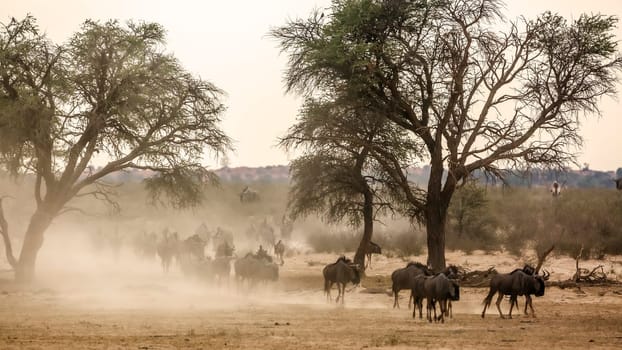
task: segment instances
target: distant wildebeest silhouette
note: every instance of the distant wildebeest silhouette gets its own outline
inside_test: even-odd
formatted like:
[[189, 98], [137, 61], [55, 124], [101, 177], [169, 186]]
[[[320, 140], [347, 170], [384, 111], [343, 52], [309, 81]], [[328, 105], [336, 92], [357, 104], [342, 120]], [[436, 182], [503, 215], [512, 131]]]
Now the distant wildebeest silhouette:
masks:
[[[433, 273], [424, 265], [418, 262], [409, 262], [406, 267], [395, 270], [391, 275], [392, 283], [392, 292], [394, 296], [394, 301], [393, 308], [399, 308], [399, 292], [404, 289], [411, 291], [413, 290], [415, 278], [420, 275], [432, 275]], [[408, 306], [410, 309], [410, 302], [412, 298], [412, 292], [409, 298]]]
[[201, 262], [201, 271], [202, 277], [208, 280], [212, 280], [218, 282], [228, 281], [231, 271], [231, 260], [234, 258], [228, 257], [219, 257], [214, 259], [206, 259]]
[[499, 293], [496, 305], [501, 318], [505, 318], [500, 308], [500, 304], [504, 295], [510, 295], [510, 305], [509, 318], [512, 317], [511, 313], [515, 304], [518, 308], [517, 297], [524, 295], [526, 298], [525, 313], [527, 312], [527, 306], [531, 306], [532, 314], [535, 318], [535, 313], [532, 304], [531, 295], [539, 297], [544, 295], [545, 287], [544, 281], [548, 278], [548, 273], [542, 276], [535, 274], [534, 269], [534, 274], [526, 273], [524, 269], [517, 269], [508, 274], [500, 274], [493, 276], [490, 282], [490, 289], [488, 294], [484, 300], [484, 308], [480, 317], [484, 318], [486, 310], [489, 306], [495, 293]]
[[198, 234], [194, 234], [181, 242], [179, 247], [179, 254], [185, 258], [192, 258], [200, 260], [206, 257], [204, 252], [207, 242], [201, 238]]
[[371, 266], [372, 254], [381, 254], [381, 247], [377, 244], [371, 241], [369, 241], [365, 251], [366, 258], [367, 256], [366, 269], [368, 266], [371, 270]]
[[260, 197], [258, 192], [251, 189], [247, 186], [246, 186], [239, 195], [241, 204], [242, 203], [248, 203], [255, 202], [260, 200]]
[[234, 255], [235, 247], [227, 241], [223, 240], [216, 248], [216, 250], [215, 254], [216, 258], [223, 257], [231, 257]]
[[331, 298], [330, 292], [334, 283], [338, 285], [338, 295], [335, 302], [341, 301], [344, 305], [345, 288], [348, 283], [352, 283], [354, 285], [358, 285], [360, 282], [360, 268], [358, 264], [353, 264], [350, 259], [348, 259], [342, 255], [336, 262], [325, 266], [323, 270], [324, 282], [324, 290], [329, 302]]
[[164, 272], [168, 272], [170, 268], [172, 261], [173, 257], [177, 256], [179, 249], [179, 240], [177, 232], [170, 235], [166, 229], [163, 234], [163, 239], [158, 243], [157, 248], [157, 254], [160, 258], [162, 267]]
[[279, 240], [275, 245], [274, 247], [274, 251], [275, 255], [279, 260], [281, 265], [285, 264], [284, 263], [284, 259], [283, 258], [285, 250], [285, 244], [281, 241], [283, 240]]
[[248, 281], [250, 285], [260, 282], [277, 281], [279, 277], [279, 269], [277, 264], [268, 261], [257, 257], [249, 252], [245, 257], [237, 259], [234, 263], [234, 268], [237, 281], [243, 283], [244, 281]]

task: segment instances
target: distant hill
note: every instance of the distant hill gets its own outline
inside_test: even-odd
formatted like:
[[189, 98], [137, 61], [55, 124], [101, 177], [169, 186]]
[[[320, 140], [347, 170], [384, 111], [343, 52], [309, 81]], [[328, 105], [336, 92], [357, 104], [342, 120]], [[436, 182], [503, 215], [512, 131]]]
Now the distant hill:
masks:
[[[564, 172], [538, 169], [508, 176], [506, 180], [510, 186], [524, 187], [537, 186], [549, 186], [555, 181], [567, 187], [594, 188], [614, 188], [613, 179], [622, 178], [622, 167], [615, 171], [598, 171], [586, 169], [580, 170], [569, 170]], [[285, 165], [254, 167], [224, 167], [214, 171], [223, 182], [245, 183], [262, 182], [285, 184], [289, 182], [289, 167]], [[154, 175], [154, 172], [145, 170], [131, 170], [112, 174], [106, 177], [107, 181], [124, 182], [140, 181]], [[430, 169], [428, 165], [421, 167], [412, 167], [408, 169], [408, 178], [421, 186], [426, 185], [429, 175]], [[500, 181], [486, 177], [482, 172], [478, 171], [473, 176], [481, 182], [490, 185], [500, 185]]]

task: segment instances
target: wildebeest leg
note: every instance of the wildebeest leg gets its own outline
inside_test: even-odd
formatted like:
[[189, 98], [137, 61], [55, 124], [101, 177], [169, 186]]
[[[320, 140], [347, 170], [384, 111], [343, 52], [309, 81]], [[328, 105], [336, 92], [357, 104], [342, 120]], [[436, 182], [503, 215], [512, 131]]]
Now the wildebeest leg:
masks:
[[534, 309], [532, 305], [532, 299], [530, 295], [526, 295], [525, 313], [526, 316], [527, 314], [527, 306], [528, 304], [531, 310], [532, 316], [532, 317], [536, 317]]
[[411, 299], [413, 303], [413, 307], [414, 305], [414, 296], [412, 290], [411, 291], [409, 298], [408, 305], [408, 309], [410, 309], [411, 305]]
[[452, 305], [451, 300], [448, 300], [447, 303], [446, 312], [446, 316], [450, 317], [448, 318], [453, 318], [452, 313]]
[[441, 323], [444, 323], [444, 316], [447, 311], [447, 301], [446, 299], [438, 300], [440, 312], [439, 320], [440, 318]]
[[499, 292], [497, 302], [496, 300], [496, 305], [501, 318], [504, 319], [505, 317], [502, 313], [502, 312], [500, 308], [500, 304], [503, 298], [503, 293]]
[[325, 281], [325, 291], [327, 299], [327, 302], [329, 302], [332, 300], [331, 295], [331, 291], [333, 283], [332, 281], [326, 280]]
[[399, 308], [399, 304], [398, 300], [399, 294], [399, 290], [393, 290], [394, 297], [394, 301], [393, 308]]
[[[421, 297], [417, 297], [414, 301], [414, 302], [419, 310], [420, 319], [422, 319], [422, 308], [423, 298]], [[413, 304], [413, 308], [414, 310], [414, 306]]]
[[482, 312], [481, 317], [484, 318], [485, 316], [486, 309], [489, 307], [493, 297], [496, 292], [496, 289], [493, 289], [492, 286], [487, 296], [484, 300], [484, 308]]
[[516, 305], [518, 310], [518, 304], [517, 300], [518, 296], [516, 295], [511, 295], [510, 298], [510, 308], [508, 318], [512, 319], [512, 313], [515, 303]]
[[431, 313], [432, 313], [431, 308], [432, 307], [431, 305], [432, 299], [428, 297], [427, 299], [426, 308], [426, 316], [427, 320], [431, 323], [432, 322]]

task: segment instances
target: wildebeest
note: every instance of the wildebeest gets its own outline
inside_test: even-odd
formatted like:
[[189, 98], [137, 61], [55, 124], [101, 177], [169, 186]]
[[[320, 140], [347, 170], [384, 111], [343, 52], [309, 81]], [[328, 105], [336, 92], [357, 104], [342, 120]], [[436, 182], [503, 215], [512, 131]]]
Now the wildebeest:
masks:
[[331, 300], [330, 290], [335, 282], [337, 284], [339, 293], [336, 299], [337, 303], [340, 299], [342, 304], [344, 303], [345, 287], [347, 283], [351, 283], [357, 286], [360, 282], [360, 266], [352, 263], [351, 260], [341, 255], [336, 262], [325, 266], [323, 270], [324, 282], [324, 290], [329, 301]]
[[174, 256], [178, 254], [179, 245], [179, 241], [177, 233], [169, 234], [166, 229], [163, 234], [163, 239], [158, 243], [157, 248], [157, 254], [160, 258], [162, 267], [165, 272], [168, 272]]
[[247, 186], [246, 186], [239, 195], [241, 204], [242, 203], [247, 203], [259, 201], [260, 198], [259, 193], [251, 189]]
[[277, 264], [258, 258], [249, 253], [245, 257], [237, 259], [234, 264], [235, 275], [239, 282], [246, 280], [251, 284], [264, 281], [277, 281], [279, 276], [279, 269]]
[[148, 259], [152, 259], [156, 257], [157, 253], [157, 247], [158, 243], [157, 240], [157, 236], [154, 232], [150, 233], [143, 231], [143, 232], [135, 236], [132, 242], [133, 246], [134, 253], [138, 256], [142, 258]]
[[618, 190], [622, 190], [622, 178], [617, 178], [619, 179], [615, 179], [614, 181], [616, 184], [616, 189]]
[[194, 258], [200, 260], [205, 258], [205, 252], [204, 252], [207, 242], [201, 238], [198, 234], [194, 234], [181, 242], [180, 245], [179, 254], [185, 257]]
[[274, 248], [274, 252], [276, 257], [280, 260], [280, 264], [282, 265], [284, 264], [284, 260], [283, 258], [285, 250], [285, 246], [281, 239], [275, 244]]
[[[393, 308], [399, 308], [399, 303], [398, 299], [400, 291], [406, 289], [412, 292], [414, 285], [414, 281], [417, 276], [422, 275], [432, 275], [432, 271], [422, 264], [417, 262], [409, 262], [406, 267], [395, 270], [391, 275], [392, 283], [392, 292], [394, 296], [394, 301]], [[412, 293], [409, 299], [408, 306], [410, 309], [410, 302], [412, 298]]]
[[504, 295], [510, 295], [510, 305], [509, 318], [511, 318], [512, 309], [517, 302], [517, 297], [524, 294], [526, 298], [525, 313], [528, 305], [531, 307], [532, 313], [535, 317], [535, 313], [532, 305], [531, 296], [532, 294], [538, 297], [544, 295], [545, 287], [544, 281], [548, 278], [548, 275], [541, 276], [536, 274], [527, 274], [524, 269], [517, 269], [508, 274], [500, 274], [493, 276], [490, 282], [490, 289], [488, 294], [484, 301], [484, 308], [481, 317], [484, 318], [487, 307], [489, 307], [495, 293], [498, 293], [498, 298], [496, 304], [498, 310], [501, 318], [505, 318], [500, 308], [500, 304]]
[[[444, 316], [448, 314], [448, 303], [451, 301], [458, 301], [460, 296], [459, 291], [459, 286], [456, 281], [449, 279], [444, 273], [440, 273], [433, 276], [418, 275], [415, 279], [414, 287], [412, 292], [414, 297], [417, 308], [413, 308], [413, 319], [416, 315], [416, 310], [418, 307], [421, 316], [422, 302], [423, 298], [427, 299], [427, 320], [432, 323], [432, 310], [434, 313], [434, 320], [444, 322]], [[440, 316], [437, 317], [435, 305], [436, 301], [439, 303], [440, 311]]]
[[381, 247], [377, 244], [373, 242], [369, 241], [366, 248], [365, 253], [365, 254], [367, 258], [366, 269], [368, 266], [371, 270], [371, 264], [372, 254], [381, 254]]
[[213, 259], [206, 259], [201, 262], [201, 271], [202, 277], [206, 278], [210, 280], [216, 280], [217, 282], [228, 281], [231, 271], [231, 262], [232, 258], [228, 257], [220, 257]]
[[231, 245], [225, 240], [216, 247], [216, 250], [215, 255], [217, 258], [222, 257], [232, 257], [234, 254], [235, 248], [231, 243]]

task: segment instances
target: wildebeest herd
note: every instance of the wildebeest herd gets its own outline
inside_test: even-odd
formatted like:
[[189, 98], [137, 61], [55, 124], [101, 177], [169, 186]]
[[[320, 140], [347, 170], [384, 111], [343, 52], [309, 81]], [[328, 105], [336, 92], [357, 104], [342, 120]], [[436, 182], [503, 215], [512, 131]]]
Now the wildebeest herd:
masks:
[[[250, 286], [279, 280], [279, 266], [284, 264], [285, 245], [282, 238], [276, 242], [276, 233], [266, 219], [251, 224], [246, 233], [247, 239], [253, 237], [258, 244], [259, 248], [240, 257], [236, 256], [233, 234], [219, 227], [211, 233], [203, 223], [189, 238], [181, 239], [177, 232], [169, 232], [166, 228], [159, 239], [157, 235], [144, 233], [136, 237], [133, 250], [140, 256], [158, 256], [164, 272], [168, 272], [174, 260], [185, 275], [208, 281], [219, 283], [227, 283], [233, 275], [240, 286]], [[405, 267], [395, 270], [391, 275], [391, 294], [393, 298], [393, 308], [399, 308], [399, 293], [403, 290], [410, 291], [408, 309], [413, 305], [412, 317], [416, 319], [416, 312], [419, 311], [419, 319], [423, 319], [423, 304], [426, 300], [426, 319], [430, 322], [445, 322], [446, 317], [452, 318], [452, 302], [460, 301], [459, 269], [452, 265], [437, 273], [433, 272], [428, 266], [417, 262], [409, 262]], [[511, 318], [514, 307], [518, 308], [518, 296], [525, 296], [524, 314], [528, 316], [528, 307], [535, 317], [531, 296], [543, 296], [548, 273], [541, 275], [532, 266], [526, 266], [506, 274], [496, 274], [491, 278], [489, 292], [483, 301], [484, 307], [480, 317], [484, 318], [495, 294], [499, 294], [495, 304], [501, 318], [505, 318], [500, 306], [504, 296], [509, 296], [510, 308], [507, 316]], [[347, 284], [360, 285], [364, 272], [364, 268], [341, 255], [335, 262], [325, 266], [322, 271], [324, 282], [323, 290], [328, 301], [332, 301], [331, 290], [337, 284], [338, 293], [335, 301], [344, 304]], [[382, 250], [378, 244], [369, 241], [365, 254], [365, 267], [371, 269], [371, 254], [381, 254]], [[208, 242], [213, 250], [212, 257], [205, 254]], [[262, 243], [273, 249], [273, 256], [263, 247]], [[437, 314], [437, 303], [440, 310]]]
[[[444, 323], [446, 317], [452, 318], [452, 301], [460, 301], [459, 271], [456, 266], [451, 265], [439, 273], [435, 273], [425, 265], [418, 262], [409, 262], [405, 267], [395, 270], [391, 275], [391, 293], [394, 298], [393, 308], [399, 308], [399, 291], [404, 290], [410, 290], [408, 308], [413, 301], [413, 310], [412, 317], [416, 319], [416, 311], [419, 310], [419, 318], [422, 319], [423, 300], [426, 300], [426, 319], [430, 322], [434, 321]], [[531, 265], [526, 265], [521, 269], [517, 269], [507, 274], [495, 274], [490, 281], [490, 290], [483, 302], [484, 306], [481, 317], [485, 318], [485, 313], [491, 302], [494, 295], [498, 293], [496, 304], [501, 318], [505, 318], [500, 308], [500, 304], [504, 296], [509, 296], [510, 306], [508, 317], [512, 318], [512, 311], [514, 307], [518, 308], [518, 296], [526, 296], [524, 314], [528, 315], [527, 308], [531, 308], [531, 314], [535, 317], [531, 295], [539, 297], [544, 295], [545, 287], [545, 281], [550, 277], [546, 271], [542, 276]], [[338, 287], [338, 295], [335, 301], [343, 303], [347, 284], [351, 283], [356, 286], [360, 283], [362, 271], [359, 265], [355, 264], [348, 258], [341, 256], [333, 263], [326, 265], [323, 270], [324, 282], [324, 291], [328, 301], [331, 301], [331, 288], [336, 283]], [[436, 304], [438, 304], [441, 313], [437, 314]]]

